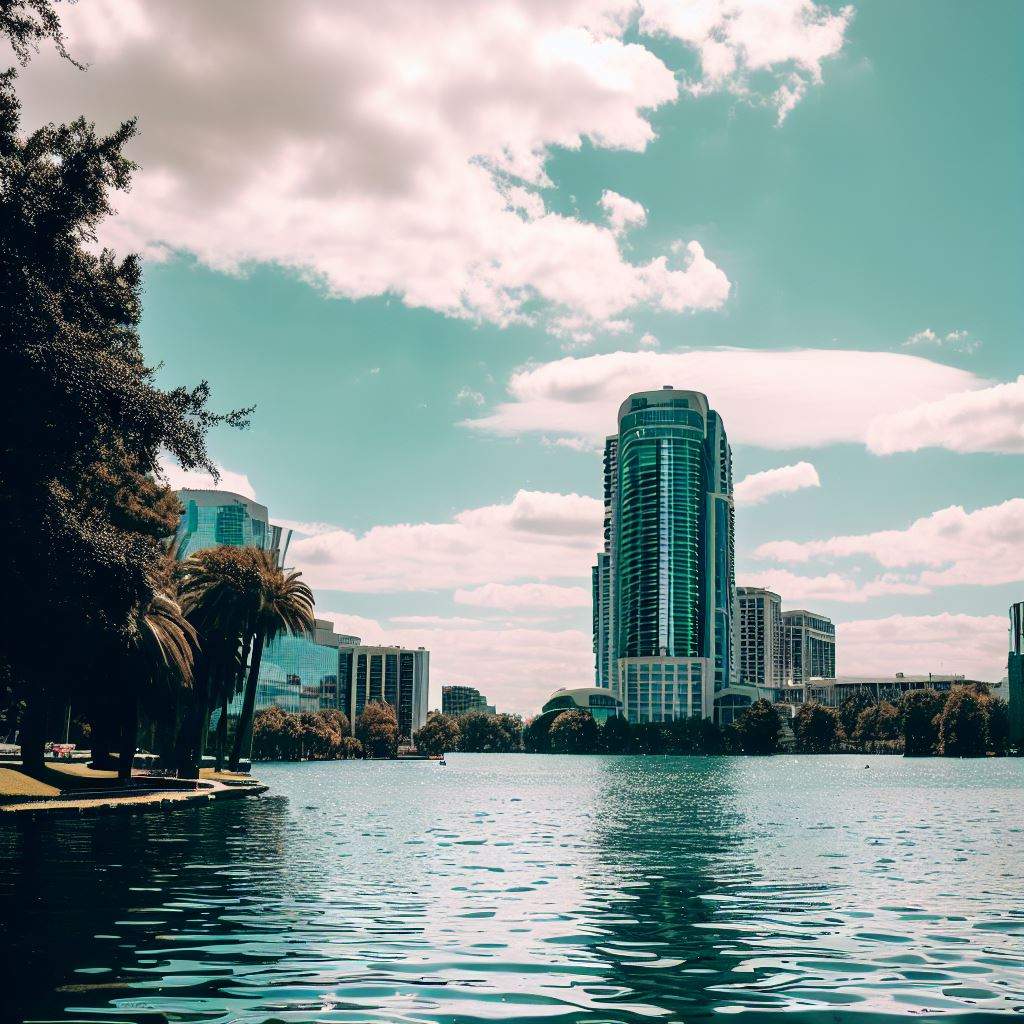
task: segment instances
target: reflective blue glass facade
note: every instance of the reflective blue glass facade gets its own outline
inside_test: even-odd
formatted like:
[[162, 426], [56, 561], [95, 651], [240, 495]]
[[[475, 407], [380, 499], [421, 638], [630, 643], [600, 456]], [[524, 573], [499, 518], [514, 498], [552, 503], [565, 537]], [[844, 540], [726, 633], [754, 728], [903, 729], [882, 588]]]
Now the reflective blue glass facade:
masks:
[[175, 536], [179, 558], [183, 559], [197, 551], [220, 545], [257, 547], [275, 554], [279, 562], [283, 557], [281, 528], [270, 523], [266, 507], [245, 497], [226, 491], [184, 489], [176, 492], [185, 510]]
[[[664, 388], [630, 395], [618, 410], [618, 433], [607, 439], [604, 458], [605, 544], [593, 570], [595, 680], [598, 686], [616, 686], [624, 698], [629, 718], [641, 721], [663, 721], [665, 715], [687, 717], [692, 713], [713, 714], [714, 695], [738, 683], [733, 486], [731, 452], [722, 420], [700, 392]], [[680, 693], [679, 680], [686, 680], [685, 698]], [[671, 666], [671, 690], [665, 687]], [[692, 695], [700, 697], [696, 713]], [[659, 680], [652, 678], [656, 660]]]

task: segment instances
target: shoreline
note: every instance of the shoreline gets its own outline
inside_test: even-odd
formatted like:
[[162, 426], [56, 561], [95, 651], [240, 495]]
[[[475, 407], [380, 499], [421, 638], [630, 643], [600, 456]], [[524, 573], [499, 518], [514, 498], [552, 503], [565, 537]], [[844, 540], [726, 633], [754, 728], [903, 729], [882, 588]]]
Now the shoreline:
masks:
[[46, 779], [41, 779], [9, 764], [0, 769], [0, 821], [33, 820], [42, 817], [79, 817], [117, 813], [136, 813], [173, 810], [179, 806], [258, 796], [267, 792], [268, 786], [246, 776], [210, 772], [196, 780], [177, 780], [141, 774], [134, 774], [131, 787], [118, 781], [114, 772], [92, 770], [80, 765], [55, 765], [47, 764]]

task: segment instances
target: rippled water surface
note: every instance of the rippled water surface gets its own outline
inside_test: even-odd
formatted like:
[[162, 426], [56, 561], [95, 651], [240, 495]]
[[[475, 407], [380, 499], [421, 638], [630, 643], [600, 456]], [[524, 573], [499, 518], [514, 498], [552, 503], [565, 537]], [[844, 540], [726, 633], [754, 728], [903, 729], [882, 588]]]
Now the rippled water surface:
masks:
[[28, 823], [0, 828], [0, 1005], [4, 1021], [559, 1021], [703, 1021], [727, 1012], [753, 1022], [785, 1013], [788, 1022], [860, 1021], [962, 1014], [977, 1021], [1024, 1013], [1024, 761], [955, 761], [849, 757], [779, 757], [767, 759], [603, 758], [460, 755], [443, 768], [433, 763], [341, 763], [261, 766], [259, 774], [272, 788], [268, 797], [158, 815]]

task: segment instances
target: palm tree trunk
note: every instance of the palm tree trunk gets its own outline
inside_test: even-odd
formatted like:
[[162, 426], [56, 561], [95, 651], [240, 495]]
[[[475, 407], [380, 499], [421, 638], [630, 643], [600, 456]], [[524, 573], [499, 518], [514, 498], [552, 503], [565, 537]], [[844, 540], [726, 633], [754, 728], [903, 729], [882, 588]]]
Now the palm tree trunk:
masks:
[[204, 659], [201, 669], [197, 670], [193, 679], [193, 686], [186, 702], [179, 731], [177, 749], [177, 774], [180, 779], [198, 779], [202, 746], [202, 731], [205, 720], [210, 682], [208, 663]]
[[226, 686], [221, 687], [221, 699], [220, 716], [217, 727], [216, 748], [216, 772], [223, 772], [227, 743], [227, 735], [228, 697]]
[[125, 697], [120, 741], [118, 755], [118, 776], [123, 782], [131, 779], [132, 769], [137, 743], [138, 719], [138, 698], [134, 691]]
[[229, 768], [232, 772], [237, 772], [245, 751], [251, 747], [251, 734], [257, 687], [264, 644], [263, 632], [257, 632], [253, 642], [251, 661], [241, 711], [237, 725]]

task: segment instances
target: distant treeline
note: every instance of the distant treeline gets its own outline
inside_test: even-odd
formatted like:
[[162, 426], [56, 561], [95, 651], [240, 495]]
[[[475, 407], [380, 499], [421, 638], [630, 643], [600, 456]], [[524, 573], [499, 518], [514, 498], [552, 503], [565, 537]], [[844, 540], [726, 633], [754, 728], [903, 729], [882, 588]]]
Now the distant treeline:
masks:
[[947, 694], [925, 689], [907, 692], [897, 704], [873, 698], [869, 691], [856, 691], [835, 708], [812, 702], [802, 704], [788, 724], [775, 705], [761, 698], [725, 727], [701, 718], [679, 719], [671, 722], [633, 724], [617, 716], [599, 725], [586, 710], [567, 710], [552, 719], [537, 718], [525, 725], [517, 716], [471, 712], [456, 718], [431, 711], [425, 725], [413, 735], [418, 750], [435, 755], [447, 752], [502, 752], [714, 755], [719, 754], [771, 754], [787, 747], [798, 753], [858, 752], [956, 756], [1004, 755], [1008, 752], [1009, 724], [1006, 701], [992, 695], [985, 684], [955, 688]]
[[373, 758], [392, 758], [397, 756], [400, 735], [394, 709], [386, 703], [370, 702], [356, 719], [355, 736], [351, 735], [350, 719], [339, 710], [324, 710], [313, 712], [291, 713], [273, 705], [256, 713], [253, 724], [253, 761], [282, 760], [286, 761]]

